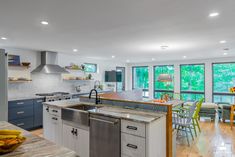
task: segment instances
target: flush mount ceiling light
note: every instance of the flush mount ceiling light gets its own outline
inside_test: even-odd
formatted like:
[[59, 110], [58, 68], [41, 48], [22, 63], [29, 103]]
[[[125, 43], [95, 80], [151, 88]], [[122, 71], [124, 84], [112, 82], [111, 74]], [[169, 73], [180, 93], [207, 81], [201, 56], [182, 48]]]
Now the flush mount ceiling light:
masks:
[[153, 61], [155, 61], [155, 58], [150, 59]]
[[2, 40], [7, 40], [7, 38], [5, 37], [1, 37]]
[[213, 12], [209, 14], [209, 17], [215, 17], [219, 16], [219, 13], [217, 12]]
[[165, 50], [169, 48], [170, 47], [166, 45], [162, 45], [161, 48], [163, 50]]
[[44, 25], [48, 25], [50, 23], [46, 21], [41, 21], [41, 24]]
[[224, 52], [223, 55], [228, 55], [228, 53]]
[[188, 57], [187, 56], [183, 56], [184, 59]]
[[126, 60], [127, 63], [131, 62], [129, 61], [131, 60]]
[[110, 57], [115, 58], [114, 54], [113, 56]]
[[73, 52], [77, 52], [79, 50], [77, 49], [73, 49]]
[[221, 40], [220, 43], [223, 44], [228, 42], [225, 40]]

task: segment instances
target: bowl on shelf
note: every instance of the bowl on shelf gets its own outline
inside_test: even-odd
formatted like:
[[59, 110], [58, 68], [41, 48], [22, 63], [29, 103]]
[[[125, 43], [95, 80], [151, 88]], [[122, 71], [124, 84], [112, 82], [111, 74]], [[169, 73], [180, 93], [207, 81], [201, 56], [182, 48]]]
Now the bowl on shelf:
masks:
[[21, 131], [17, 130], [0, 130], [0, 155], [3, 154], [9, 153], [13, 151], [21, 145], [26, 139], [26, 138], [21, 135]]
[[32, 63], [28, 62], [22, 62], [21, 64], [24, 66], [28, 66]]

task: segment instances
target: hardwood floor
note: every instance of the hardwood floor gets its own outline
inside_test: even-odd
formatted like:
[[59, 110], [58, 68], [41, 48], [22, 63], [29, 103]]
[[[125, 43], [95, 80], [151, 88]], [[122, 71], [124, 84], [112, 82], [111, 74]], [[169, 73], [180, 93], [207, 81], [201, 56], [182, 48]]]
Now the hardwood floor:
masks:
[[215, 122], [201, 121], [200, 124], [202, 132], [194, 139], [194, 141], [191, 140], [191, 143], [190, 148], [187, 144], [186, 137], [180, 137], [177, 141], [177, 145], [176, 149], [177, 151], [176, 156], [179, 157], [234, 157], [235, 155], [235, 126], [233, 130], [231, 130], [229, 123], [229, 122], [225, 123], [216, 121]]
[[[190, 140], [191, 145], [189, 147], [187, 144], [186, 137], [181, 137], [177, 139], [177, 148], [176, 146], [177, 153], [176, 157], [235, 157], [235, 125], [233, 130], [230, 129], [230, 125], [229, 122], [225, 123], [216, 121], [214, 122], [205, 121], [201, 121], [200, 124], [202, 132], [198, 134], [198, 135], [194, 140], [194, 141]], [[43, 129], [39, 129], [31, 132], [36, 135], [43, 137]]]

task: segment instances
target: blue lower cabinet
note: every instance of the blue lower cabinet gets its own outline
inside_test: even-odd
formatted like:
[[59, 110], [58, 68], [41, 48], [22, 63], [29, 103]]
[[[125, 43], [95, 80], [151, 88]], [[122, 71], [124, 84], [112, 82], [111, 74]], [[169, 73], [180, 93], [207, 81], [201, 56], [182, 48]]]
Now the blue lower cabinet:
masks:
[[8, 104], [8, 118], [9, 122], [15, 125], [24, 129], [29, 130], [37, 128], [42, 127], [43, 111], [43, 107], [42, 102], [45, 100], [40, 98], [40, 99], [21, 100], [15, 101], [9, 101]]
[[9, 120], [21, 119], [22, 118], [33, 116], [34, 112], [33, 114], [34, 109], [33, 111], [33, 105], [25, 107], [10, 108], [8, 112], [9, 112], [8, 117]]
[[34, 102], [34, 126], [35, 128], [42, 127], [43, 123], [43, 103], [42, 105], [43, 99], [35, 99]]
[[8, 121], [11, 123], [14, 125], [15, 125], [26, 130], [29, 130], [33, 128], [34, 127], [33, 122], [33, 117], [29, 117], [27, 118], [26, 118], [14, 120]]

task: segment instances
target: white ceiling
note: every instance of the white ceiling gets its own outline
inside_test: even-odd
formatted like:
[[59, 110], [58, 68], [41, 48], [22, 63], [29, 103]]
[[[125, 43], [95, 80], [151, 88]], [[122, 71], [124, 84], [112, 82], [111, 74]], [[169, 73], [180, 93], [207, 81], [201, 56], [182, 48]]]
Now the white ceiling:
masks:
[[[73, 53], [74, 48], [78, 49], [77, 55], [88, 57], [111, 59], [112, 54], [116, 56], [115, 60], [125, 61], [128, 59], [132, 62], [143, 62], [150, 61], [154, 57], [156, 61], [169, 60], [181, 60], [183, 56], [187, 56], [187, 59], [207, 58], [216, 57], [224, 57], [222, 49], [229, 47], [228, 56], [235, 56], [235, 0], [0, 0], [0, 36], [9, 38], [6, 40], [0, 40], [0, 47], [6, 47], [23, 48], [37, 50], [48, 50], [66, 53]], [[213, 18], [209, 18], [208, 14], [215, 11], [220, 12], [220, 16]], [[169, 46], [169, 50], [161, 50], [160, 46], [164, 43]], [[49, 26], [44, 26], [39, 23], [43, 20], [49, 21]], [[227, 44], [220, 44], [219, 40], [227, 40]]]

